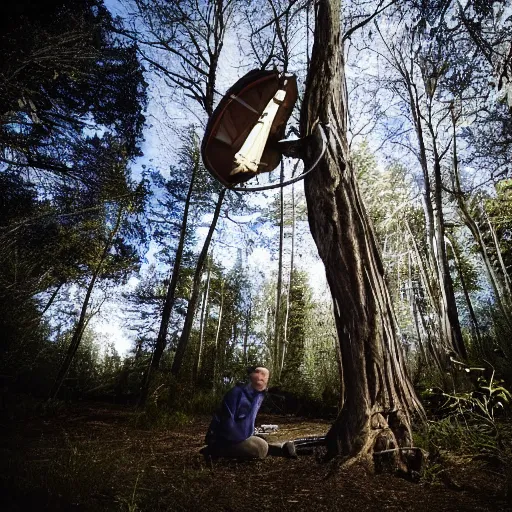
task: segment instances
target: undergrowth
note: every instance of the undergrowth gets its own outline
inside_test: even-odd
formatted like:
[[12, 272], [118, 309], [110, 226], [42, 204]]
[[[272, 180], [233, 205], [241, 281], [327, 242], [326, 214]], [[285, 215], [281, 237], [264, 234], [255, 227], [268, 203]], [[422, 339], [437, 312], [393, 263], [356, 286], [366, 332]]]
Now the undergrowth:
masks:
[[496, 474], [503, 478], [507, 496], [512, 497], [512, 432], [507, 420], [510, 416], [512, 397], [510, 391], [506, 389], [502, 381], [494, 379], [494, 371], [488, 382], [483, 378], [479, 378], [477, 390], [458, 393], [441, 393], [443, 401], [439, 410], [437, 419], [428, 421], [427, 425], [416, 434], [416, 443], [430, 453], [430, 461], [425, 471], [424, 478], [428, 481], [435, 482], [445, 469], [442, 463], [444, 454], [448, 453], [464, 456], [473, 461], [481, 461]]

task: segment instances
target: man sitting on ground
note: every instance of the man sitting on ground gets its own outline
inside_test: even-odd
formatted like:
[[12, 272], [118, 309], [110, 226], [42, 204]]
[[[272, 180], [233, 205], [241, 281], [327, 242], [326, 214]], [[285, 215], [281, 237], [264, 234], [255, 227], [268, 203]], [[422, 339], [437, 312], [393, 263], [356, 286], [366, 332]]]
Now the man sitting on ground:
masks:
[[250, 367], [248, 371], [250, 380], [249, 384], [238, 384], [224, 396], [221, 407], [215, 414], [208, 430], [205, 441], [208, 446], [200, 451], [205, 455], [242, 458], [264, 458], [268, 455], [275, 455], [295, 458], [296, 454], [293, 440], [285, 443], [269, 443], [264, 439], [254, 435], [256, 417], [265, 395], [269, 378], [269, 370], [264, 367]]

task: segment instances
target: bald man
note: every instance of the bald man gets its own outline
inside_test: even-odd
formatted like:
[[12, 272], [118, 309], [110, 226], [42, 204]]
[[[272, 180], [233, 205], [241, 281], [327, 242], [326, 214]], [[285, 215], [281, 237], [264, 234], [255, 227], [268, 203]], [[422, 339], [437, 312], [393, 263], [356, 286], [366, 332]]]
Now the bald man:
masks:
[[270, 443], [254, 434], [256, 416], [263, 401], [269, 378], [269, 370], [264, 367], [252, 367], [248, 370], [249, 376], [249, 384], [239, 384], [233, 388], [224, 396], [220, 410], [216, 412], [208, 430], [205, 441], [208, 447], [200, 451], [205, 455], [242, 458], [264, 458], [268, 455], [275, 455], [296, 458], [295, 447], [293, 441], [282, 443]]

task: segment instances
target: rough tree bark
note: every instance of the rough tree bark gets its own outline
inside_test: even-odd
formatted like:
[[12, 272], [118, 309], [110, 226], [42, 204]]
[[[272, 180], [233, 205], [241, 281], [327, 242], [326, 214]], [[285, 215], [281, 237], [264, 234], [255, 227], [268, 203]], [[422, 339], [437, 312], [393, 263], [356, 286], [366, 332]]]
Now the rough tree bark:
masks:
[[[388, 454], [403, 469], [407, 469], [410, 460], [407, 455], [415, 452], [401, 449], [411, 447], [411, 416], [416, 411], [422, 413], [422, 408], [407, 375], [395, 323], [390, 297], [386, 286], [381, 258], [373, 231], [363, 205], [354, 171], [349, 161], [348, 146], [346, 138], [347, 102], [345, 82], [343, 49], [340, 31], [340, 0], [319, 0], [318, 5], [314, 42], [301, 115], [301, 133], [303, 137], [313, 132], [316, 122], [328, 127], [328, 147], [315, 172], [308, 175], [304, 181], [311, 231], [324, 264], [334, 304], [336, 325], [342, 355], [344, 403], [339, 415], [328, 434], [328, 457], [342, 455], [351, 458], [366, 458], [373, 453], [387, 449], [400, 448]], [[312, 164], [320, 149], [312, 145], [308, 150], [304, 161], [307, 167]], [[375, 462], [382, 460], [382, 456], [375, 456]]]

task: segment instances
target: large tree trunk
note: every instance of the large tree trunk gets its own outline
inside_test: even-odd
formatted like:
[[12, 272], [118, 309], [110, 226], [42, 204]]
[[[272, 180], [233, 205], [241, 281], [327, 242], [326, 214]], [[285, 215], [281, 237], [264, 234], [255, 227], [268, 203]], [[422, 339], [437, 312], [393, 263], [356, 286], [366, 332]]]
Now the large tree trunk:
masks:
[[[413, 411], [423, 411], [406, 372], [402, 351], [396, 333], [396, 327], [390, 298], [384, 278], [384, 271], [373, 231], [364, 208], [353, 168], [349, 162], [346, 135], [347, 103], [345, 83], [343, 50], [340, 34], [340, 0], [319, 0], [314, 43], [301, 116], [301, 132], [303, 137], [311, 133], [317, 122], [329, 126], [327, 149], [316, 170], [305, 178], [305, 188], [311, 231], [324, 264], [334, 303], [336, 325], [342, 354], [343, 380], [345, 400], [341, 411], [328, 435], [328, 456], [344, 455], [350, 458], [367, 455], [387, 449], [400, 448], [393, 453], [394, 464], [405, 463], [405, 455], [412, 452], [400, 449], [412, 446], [411, 417]], [[306, 168], [312, 164], [320, 148], [311, 147], [305, 159]]]
[[194, 276], [191, 296], [189, 300], [184, 326], [180, 337], [171, 369], [172, 375], [177, 376], [180, 372], [185, 352], [192, 328], [192, 325], [200, 290], [201, 277], [204, 265], [209, 248], [211, 240], [213, 236], [220, 213], [226, 191], [224, 187], [219, 194], [213, 219], [209, 229], [208, 233], [198, 260]]

